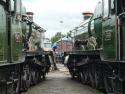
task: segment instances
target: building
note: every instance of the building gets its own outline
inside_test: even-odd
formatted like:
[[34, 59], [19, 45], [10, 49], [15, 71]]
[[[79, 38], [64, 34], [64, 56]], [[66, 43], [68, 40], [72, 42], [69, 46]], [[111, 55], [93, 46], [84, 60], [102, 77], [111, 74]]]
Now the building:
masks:
[[57, 45], [56, 52], [61, 53], [67, 52], [68, 51], [72, 51], [73, 45], [73, 43], [71, 37], [63, 37], [63, 38], [57, 41], [56, 44]]
[[43, 47], [44, 51], [52, 51], [52, 43], [50, 39], [48, 38], [44, 38]]

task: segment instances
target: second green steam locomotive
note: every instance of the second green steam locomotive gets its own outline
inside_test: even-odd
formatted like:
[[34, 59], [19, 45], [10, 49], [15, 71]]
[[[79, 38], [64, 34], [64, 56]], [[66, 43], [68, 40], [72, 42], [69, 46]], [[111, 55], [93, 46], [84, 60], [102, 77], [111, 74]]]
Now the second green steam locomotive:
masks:
[[72, 30], [71, 34], [73, 38], [74, 42], [74, 47], [73, 51], [64, 53], [66, 54], [64, 63], [67, 64], [69, 71], [73, 78], [77, 77], [82, 83], [91, 85], [92, 87], [103, 90], [104, 91], [108, 94], [125, 94], [125, 36], [125, 1], [123, 0], [100, 0], [95, 9], [93, 16], [89, 19], [85, 21], [79, 26]]

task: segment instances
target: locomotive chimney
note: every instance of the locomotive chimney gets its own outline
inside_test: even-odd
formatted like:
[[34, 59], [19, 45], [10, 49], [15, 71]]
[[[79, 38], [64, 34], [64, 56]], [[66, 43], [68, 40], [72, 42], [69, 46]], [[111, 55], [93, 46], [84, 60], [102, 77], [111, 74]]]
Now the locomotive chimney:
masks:
[[34, 13], [32, 12], [27, 12], [27, 16], [33, 21], [33, 17]]
[[83, 17], [83, 21], [88, 19], [94, 14], [88, 11], [87, 11], [82, 13]]

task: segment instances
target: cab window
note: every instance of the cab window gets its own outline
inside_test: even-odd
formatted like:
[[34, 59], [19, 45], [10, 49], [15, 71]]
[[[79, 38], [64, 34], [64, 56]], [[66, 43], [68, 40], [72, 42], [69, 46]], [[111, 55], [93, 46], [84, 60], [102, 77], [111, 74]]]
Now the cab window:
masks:
[[125, 1], [123, 0], [118, 0], [117, 3], [117, 13], [118, 15], [123, 12], [125, 12]]
[[16, 7], [17, 8], [16, 11], [18, 14], [21, 14], [21, 0], [17, 0], [16, 4], [17, 2]]
[[104, 0], [104, 9], [103, 18], [108, 17], [109, 13], [109, 0]]
[[11, 7], [9, 8], [11, 8], [11, 12], [15, 11], [14, 10], [14, 0], [11, 0], [10, 3], [11, 3]]
[[122, 1], [122, 9], [124, 13], [125, 11], [125, 1], [123, 0]]
[[98, 4], [97, 4], [95, 9], [94, 12], [94, 19], [101, 17], [102, 17], [102, 2], [98, 2]]

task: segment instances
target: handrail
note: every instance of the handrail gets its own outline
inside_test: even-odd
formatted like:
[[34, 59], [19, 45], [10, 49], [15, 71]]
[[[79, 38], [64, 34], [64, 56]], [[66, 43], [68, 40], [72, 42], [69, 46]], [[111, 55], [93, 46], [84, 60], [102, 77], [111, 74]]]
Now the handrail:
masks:
[[34, 22], [26, 15], [22, 15], [22, 21], [28, 23], [26, 24], [31, 24], [31, 25], [34, 29], [39, 31], [40, 32], [46, 32], [46, 30], [41, 27]]

